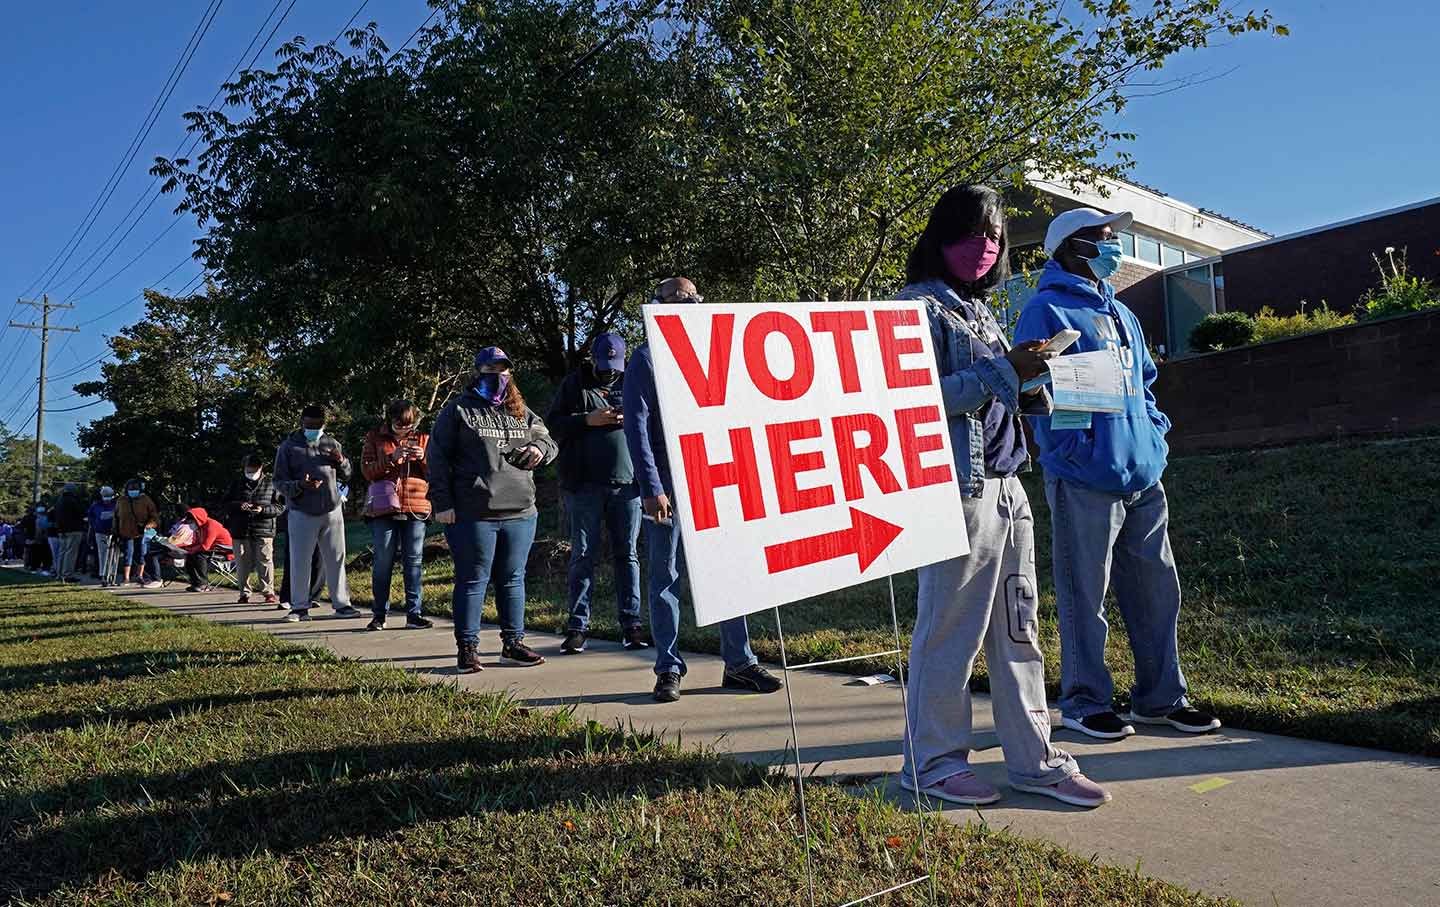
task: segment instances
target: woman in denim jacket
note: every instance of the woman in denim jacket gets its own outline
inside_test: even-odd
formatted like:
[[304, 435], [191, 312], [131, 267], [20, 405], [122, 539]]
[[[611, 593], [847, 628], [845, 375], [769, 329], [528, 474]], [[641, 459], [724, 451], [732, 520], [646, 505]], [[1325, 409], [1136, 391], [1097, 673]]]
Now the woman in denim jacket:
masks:
[[959, 186], [943, 194], [910, 256], [903, 298], [926, 301], [963, 501], [971, 554], [919, 569], [918, 611], [910, 657], [909, 738], [902, 786], [967, 806], [998, 801], [1000, 792], [969, 769], [968, 754], [975, 747], [969, 679], [982, 645], [988, 665], [995, 726], [1004, 751], [1010, 787], [1089, 808], [1109, 801], [1109, 793], [1082, 775], [1073, 757], [1051, 745], [1043, 659], [1039, 646], [1032, 514], [1018, 474], [1029, 469], [1030, 460], [1019, 414], [1049, 412], [1050, 400], [1044, 389], [1022, 396], [1022, 383], [1043, 373], [1048, 356], [1039, 342], [1011, 348], [987, 301], [1006, 279], [1008, 242], [1003, 203], [995, 191], [985, 186]]

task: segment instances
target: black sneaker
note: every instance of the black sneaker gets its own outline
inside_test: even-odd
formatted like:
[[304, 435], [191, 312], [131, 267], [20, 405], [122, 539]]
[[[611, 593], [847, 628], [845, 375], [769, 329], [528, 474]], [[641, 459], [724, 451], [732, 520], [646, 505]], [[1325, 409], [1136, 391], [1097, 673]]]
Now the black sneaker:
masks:
[[250, 595], [246, 592], [241, 592], [237, 600], [237, 604], [246, 604], [250, 603]]
[[561, 652], [565, 654], [580, 654], [586, 650], [587, 638], [585, 631], [570, 629], [566, 633], [560, 647]]
[[1099, 739], [1120, 739], [1135, 734], [1134, 728], [1113, 711], [1105, 711], [1077, 719], [1062, 716], [1062, 726]]
[[773, 693], [783, 688], [783, 683], [776, 676], [757, 664], [753, 664], [735, 672], [727, 668], [723, 674], [722, 686], [726, 688], [743, 689], [761, 693]]
[[1196, 734], [1207, 733], [1221, 728], [1220, 720], [1205, 712], [1186, 706], [1175, 710], [1163, 716], [1146, 716], [1136, 713], [1132, 710], [1125, 716], [1126, 720], [1141, 724], [1152, 725], [1168, 725], [1181, 732]]
[[368, 631], [382, 631], [386, 629], [386, 619], [385, 615], [377, 615], [368, 623], [365, 629]]
[[473, 642], [461, 642], [458, 647], [457, 662], [458, 672], [464, 674], [475, 673], [485, 670], [480, 662], [480, 658], [478, 650], [478, 644]]
[[334, 616], [344, 618], [362, 617], [362, 612], [352, 606], [347, 605], [334, 609]]
[[625, 629], [623, 635], [623, 648], [627, 650], [636, 650], [648, 648], [653, 644], [647, 639], [643, 628], [639, 626], [636, 626]]
[[523, 666], [537, 666], [545, 663], [544, 657], [520, 641], [504, 642], [501, 655], [501, 662]]
[[658, 675], [653, 694], [656, 701], [661, 702], [674, 702], [679, 700], [680, 692], [681, 676], [675, 672], [664, 672]]
[[416, 614], [407, 613], [405, 625], [406, 629], [429, 629], [433, 627], [432, 621], [420, 615]]

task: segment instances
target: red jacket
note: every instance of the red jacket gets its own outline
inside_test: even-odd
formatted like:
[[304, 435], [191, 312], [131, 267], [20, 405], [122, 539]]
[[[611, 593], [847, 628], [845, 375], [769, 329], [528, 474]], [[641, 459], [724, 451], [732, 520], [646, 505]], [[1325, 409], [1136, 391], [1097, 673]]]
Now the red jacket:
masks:
[[211, 519], [203, 508], [193, 508], [187, 512], [187, 516], [196, 524], [195, 542], [184, 549], [189, 553], [209, 552], [218, 547], [233, 547], [233, 541], [230, 532], [217, 520]]

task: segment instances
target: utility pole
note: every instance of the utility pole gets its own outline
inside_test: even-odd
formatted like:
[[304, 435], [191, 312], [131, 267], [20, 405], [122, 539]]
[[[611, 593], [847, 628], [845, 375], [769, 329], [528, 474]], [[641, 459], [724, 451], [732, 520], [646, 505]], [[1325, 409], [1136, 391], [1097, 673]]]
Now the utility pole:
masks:
[[36, 420], [32, 503], [38, 504], [41, 497], [44, 442], [43, 438], [44, 426], [47, 357], [49, 334], [53, 332], [78, 333], [78, 328], [51, 326], [49, 320], [50, 311], [74, 308], [73, 304], [50, 303], [47, 295], [43, 295], [41, 301], [17, 300], [18, 304], [34, 307], [42, 312], [41, 324], [9, 322], [9, 327], [39, 331], [41, 342]]

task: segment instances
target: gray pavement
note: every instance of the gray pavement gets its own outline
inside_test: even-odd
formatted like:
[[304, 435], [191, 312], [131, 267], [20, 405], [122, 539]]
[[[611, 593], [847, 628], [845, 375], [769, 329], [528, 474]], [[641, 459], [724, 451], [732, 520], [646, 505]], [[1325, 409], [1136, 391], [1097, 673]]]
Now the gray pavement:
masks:
[[[1001, 787], [1006, 797], [994, 808], [946, 811], [955, 822], [975, 821], [1056, 842], [1072, 851], [1215, 894], [1229, 895], [1255, 905], [1314, 907], [1329, 905], [1440, 905], [1440, 761], [1232, 729], [1197, 738], [1151, 728], [1123, 742], [1100, 742], [1057, 728], [1055, 740], [1076, 755], [1085, 773], [1110, 788], [1115, 802], [1087, 812], [1005, 788], [1002, 757], [991, 733], [971, 761], [978, 772]], [[234, 592], [206, 594], [128, 590], [120, 593], [180, 613], [258, 629], [366, 662], [409, 670], [424, 678], [477, 690], [506, 690], [532, 706], [573, 706], [581, 717], [663, 731], [687, 743], [709, 744], [743, 759], [782, 766], [790, 756], [787, 695], [740, 694], [720, 688], [721, 662], [716, 656], [686, 655], [691, 667], [680, 703], [660, 705], [650, 699], [652, 655], [594, 639], [582, 656], [563, 656], [556, 635], [533, 633], [526, 639], [550, 660], [534, 669], [499, 664], [497, 632], [487, 627], [481, 642], [487, 670], [475, 675], [456, 674], [451, 626], [442, 620], [430, 631], [391, 629], [379, 634], [363, 631], [365, 620], [322, 616], [310, 623], [285, 624], [281, 611], [235, 603]], [[803, 771], [883, 785], [901, 803], [908, 798], [896, 785], [903, 721], [897, 685], [864, 686], [847, 676], [817, 671], [791, 672]], [[989, 700], [977, 696], [977, 724], [990, 729]]]

